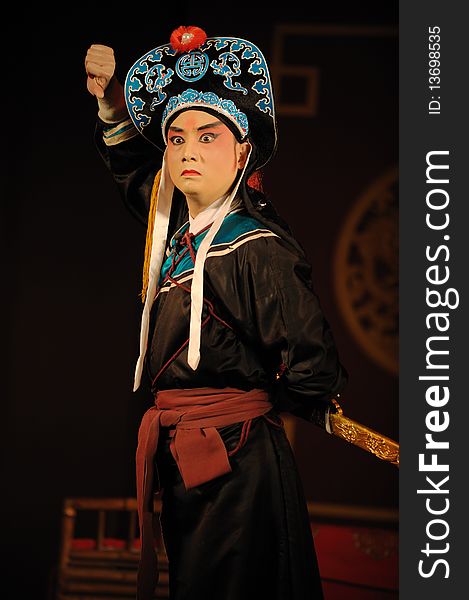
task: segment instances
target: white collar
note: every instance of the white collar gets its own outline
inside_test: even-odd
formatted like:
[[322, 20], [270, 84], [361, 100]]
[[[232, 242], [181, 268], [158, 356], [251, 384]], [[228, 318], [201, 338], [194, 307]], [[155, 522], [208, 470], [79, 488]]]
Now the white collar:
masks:
[[189, 233], [197, 233], [203, 229], [208, 225], [213, 222], [215, 216], [218, 210], [223, 203], [227, 196], [228, 195], [224, 195], [224, 196], [215, 201], [204, 209], [198, 213], [196, 217], [192, 217], [189, 212]]

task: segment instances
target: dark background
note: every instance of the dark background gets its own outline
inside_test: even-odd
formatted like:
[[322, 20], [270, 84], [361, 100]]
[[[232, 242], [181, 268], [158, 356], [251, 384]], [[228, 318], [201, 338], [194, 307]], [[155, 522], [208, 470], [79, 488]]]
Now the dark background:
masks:
[[[7, 571], [16, 589], [15, 598], [45, 599], [50, 573], [57, 559], [62, 501], [71, 496], [133, 496], [136, 432], [140, 418], [150, 401], [147, 390], [131, 391], [138, 339], [141, 306], [139, 299], [145, 232], [126, 210], [92, 142], [97, 103], [87, 92], [83, 61], [89, 44], [100, 43], [114, 47], [121, 79], [136, 58], [167, 39], [174, 28], [184, 23], [202, 26], [209, 35], [235, 35], [256, 42], [270, 61], [276, 27], [284, 23], [296, 24], [397, 27], [397, 2], [332, 3], [326, 8], [294, 10], [294, 4], [280, 14], [246, 13], [242, 6], [188, 7], [178, 4], [178, 14], [168, 9], [142, 9], [134, 15], [106, 15], [106, 7], [83, 8], [80, 13], [18, 15], [3, 43], [6, 60], [3, 97], [5, 188], [1, 205], [2, 219], [4, 367], [1, 430], [2, 454], [2, 550]], [[265, 171], [264, 187], [305, 247], [313, 265], [316, 288], [351, 380], [342, 402], [346, 414], [398, 440], [398, 377], [375, 361], [357, 342], [339, 309], [334, 290], [334, 250], [346, 213], [372, 182], [397, 163], [397, 35], [392, 38], [335, 36], [291, 47], [284, 60], [320, 67], [320, 103], [316, 117], [278, 116], [280, 151]], [[308, 501], [396, 509], [399, 470], [300, 421], [296, 426], [295, 449]]]

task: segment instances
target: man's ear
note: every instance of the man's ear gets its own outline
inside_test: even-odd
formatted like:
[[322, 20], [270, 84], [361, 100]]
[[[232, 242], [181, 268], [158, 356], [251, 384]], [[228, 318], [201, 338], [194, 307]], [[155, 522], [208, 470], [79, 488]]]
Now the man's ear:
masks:
[[243, 169], [246, 163], [247, 158], [249, 154], [250, 146], [249, 142], [245, 142], [239, 145], [238, 158], [238, 167], [239, 169]]

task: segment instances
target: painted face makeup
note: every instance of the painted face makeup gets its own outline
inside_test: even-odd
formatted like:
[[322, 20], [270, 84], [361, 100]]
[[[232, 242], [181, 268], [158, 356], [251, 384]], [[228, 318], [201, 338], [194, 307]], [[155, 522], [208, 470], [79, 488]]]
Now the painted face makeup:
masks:
[[175, 186], [185, 194], [188, 201], [194, 201], [201, 207], [206, 207], [225, 194], [229, 192], [236, 178], [239, 169], [243, 167], [246, 154], [246, 146], [238, 142], [228, 127], [214, 116], [206, 112], [195, 110], [188, 110], [177, 116], [171, 124], [167, 133], [168, 144], [166, 152], [166, 158], [170, 176]]

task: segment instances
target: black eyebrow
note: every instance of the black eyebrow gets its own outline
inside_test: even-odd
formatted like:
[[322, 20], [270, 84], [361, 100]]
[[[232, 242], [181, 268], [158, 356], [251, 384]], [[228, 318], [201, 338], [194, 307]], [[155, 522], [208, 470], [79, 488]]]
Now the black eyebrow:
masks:
[[[201, 126], [197, 128], [197, 131], [199, 131], [222, 125], [221, 121], [217, 120], [217, 121], [206, 124]], [[179, 128], [174, 126], [170, 126], [169, 129], [170, 130], [174, 132], [182, 132], [185, 131], [181, 128]]]
[[217, 121], [203, 125], [197, 128], [198, 131], [210, 128], [215, 127], [222, 125], [222, 122], [218, 120]]

